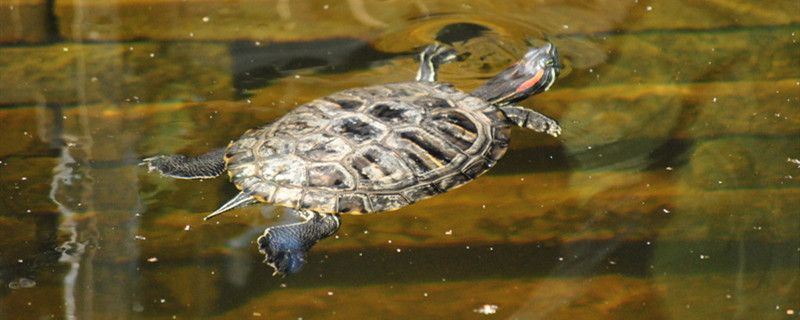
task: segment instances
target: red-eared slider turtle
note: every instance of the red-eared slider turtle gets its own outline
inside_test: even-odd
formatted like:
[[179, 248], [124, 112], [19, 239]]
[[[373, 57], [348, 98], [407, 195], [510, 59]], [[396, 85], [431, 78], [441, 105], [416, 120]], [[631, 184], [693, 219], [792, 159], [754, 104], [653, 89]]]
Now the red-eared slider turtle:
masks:
[[241, 192], [210, 215], [206, 219], [231, 209], [260, 202], [297, 209], [304, 222], [267, 228], [258, 241], [260, 250], [278, 274], [298, 272], [303, 265], [306, 252], [318, 241], [334, 234], [339, 228], [339, 215], [345, 213], [360, 214], [394, 210], [454, 188], [470, 181], [493, 166], [507, 150], [511, 124], [556, 136], [562, 131], [557, 122], [537, 112], [513, 104], [549, 89], [561, 69], [555, 46], [547, 44], [540, 48], [531, 48], [522, 59], [471, 93], [460, 91], [449, 84], [435, 81], [438, 65], [454, 60], [454, 50], [442, 45], [431, 45], [422, 51], [416, 81], [371, 86], [344, 90], [299, 106], [273, 123], [248, 131], [227, 146], [197, 157], [179, 155], [157, 156], [143, 160], [149, 169], [171, 177], [190, 179], [215, 177], [227, 170], [231, 180]]

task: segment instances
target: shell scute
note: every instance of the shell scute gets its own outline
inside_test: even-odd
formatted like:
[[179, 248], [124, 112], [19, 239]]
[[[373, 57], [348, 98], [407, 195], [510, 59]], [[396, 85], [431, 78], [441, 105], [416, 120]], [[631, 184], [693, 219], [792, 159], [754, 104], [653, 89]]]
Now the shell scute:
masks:
[[335, 163], [325, 163], [312, 165], [308, 168], [308, 186], [311, 187], [325, 188], [331, 190], [354, 190], [356, 185], [353, 177], [341, 164]]

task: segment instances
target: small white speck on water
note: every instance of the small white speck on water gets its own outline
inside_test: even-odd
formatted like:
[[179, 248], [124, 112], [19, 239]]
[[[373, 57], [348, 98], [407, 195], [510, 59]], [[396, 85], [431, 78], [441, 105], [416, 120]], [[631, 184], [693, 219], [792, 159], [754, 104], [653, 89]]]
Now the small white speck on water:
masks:
[[428, 297], [428, 293], [426, 292], [424, 292], [423, 295], [424, 297]]
[[666, 213], [670, 213], [671, 211], [665, 208], [664, 209], [663, 207], [662, 212]]
[[701, 260], [705, 260], [710, 259], [710, 256], [708, 255], [700, 254], [699, 256]]
[[189, 231], [191, 228], [191, 226], [190, 225], [186, 225], [183, 230], [185, 231]]
[[453, 234], [453, 230], [451, 229], [443, 233], [446, 235], [451, 235]]
[[794, 315], [795, 313], [796, 312], [792, 309], [787, 309], [786, 312], [787, 315]]
[[295, 80], [296, 79], [298, 79], [302, 76], [298, 75], [294, 75]]
[[153, 263], [158, 262], [158, 258], [156, 257], [151, 257], [147, 259], [148, 262]]
[[206, 23], [210, 21], [210, 17], [206, 16], [205, 15], [202, 19], [202, 22]]
[[587, 146], [587, 150], [592, 150], [593, 147], [591, 146]]
[[18, 259], [17, 261], [18, 263], [22, 263], [25, 261], [22, 259]]
[[155, 57], [155, 53], [150, 53], [149, 56], [150, 58], [154, 58]]
[[68, 52], [69, 50], [69, 48], [67, 47], [63, 47], [62, 50], [64, 52]]
[[27, 179], [27, 177], [21, 177], [22, 182], [23, 181], [26, 181]]
[[133, 237], [137, 240], [146, 240], [146, 237], [138, 235], [136, 235]]
[[328, 291], [327, 294], [328, 296], [332, 296], [334, 293], [332, 291]]
[[398, 249], [397, 247], [396, 252], [401, 253], [402, 251], [399, 247]]
[[480, 207], [482, 207], [482, 209], [486, 209], [486, 205], [484, 204]]
[[719, 184], [723, 184], [723, 181], [719, 180], [718, 183]]
[[617, 264], [616, 261], [612, 260], [609, 260], [608, 264], [609, 263], [611, 265], [615, 265]]
[[188, 36], [193, 38], [194, 37], [194, 33], [192, 32], [191, 32], [187, 35], [190, 35]]
[[569, 25], [564, 24], [563, 26], [562, 24], [562, 28], [566, 30], [567, 29], [569, 29]]
[[648, 11], [652, 11], [653, 9], [653, 7], [651, 6], [647, 6], [646, 9]]
[[732, 295], [730, 294], [726, 294], [725, 297], [727, 299], [731, 299], [732, 297]]
[[134, 49], [134, 47], [130, 46], [128, 48], [129, 51], [133, 51]]
[[647, 241], [646, 244], [646, 245], [650, 246], [648, 245], [651, 245], [651, 241]]
[[254, 312], [251, 314], [255, 317], [261, 317], [262, 315], [262, 314], [258, 312]]
[[558, 257], [558, 261], [564, 261], [564, 258], [562, 257]]
[[491, 315], [496, 313], [498, 309], [497, 305], [488, 304], [484, 304], [484, 305], [477, 309], [474, 309], [473, 311], [480, 314], [487, 315]]
[[673, 169], [674, 168], [669, 166], [664, 169], [667, 171], [672, 171]]
[[32, 212], [31, 209], [27, 209], [26, 212], [27, 213], [31, 213]]
[[161, 298], [160, 300], [160, 304], [161, 302], [162, 304], [166, 302], [167, 301], [163, 298]]
[[255, 41], [254, 44], [256, 46], [260, 46], [263, 44], [259, 41]]
[[390, 240], [386, 241], [390, 244], [392, 243], [392, 240]]
[[712, 100], [713, 103], [715, 103], [719, 100], [718, 99], [717, 97], [713, 97]]
[[326, 5], [323, 5], [323, 10], [328, 10], [329, 9], [329, 5], [328, 4], [324, 4]]

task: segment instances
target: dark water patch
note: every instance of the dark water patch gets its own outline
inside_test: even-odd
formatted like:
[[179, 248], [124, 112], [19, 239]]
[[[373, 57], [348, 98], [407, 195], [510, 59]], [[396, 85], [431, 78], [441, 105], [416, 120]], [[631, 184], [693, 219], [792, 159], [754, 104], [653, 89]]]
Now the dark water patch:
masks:
[[[695, 242], [646, 240], [638, 241], [620, 241], [612, 239], [558, 244], [546, 243], [487, 245], [471, 246], [467, 244], [437, 247], [401, 248], [380, 248], [327, 252], [311, 251], [306, 268], [299, 273], [285, 278], [272, 276], [272, 269], [253, 258], [247, 281], [236, 284], [229, 282], [219, 282], [219, 311], [234, 309], [251, 297], [282, 288], [353, 287], [372, 285], [461, 282], [479, 281], [483, 279], [558, 278], [588, 277], [611, 274], [637, 278], [665, 275], [669, 276], [714, 273], [726, 273], [733, 274], [795, 268], [798, 258], [797, 243], [731, 242], [719, 242], [707, 241]], [[219, 259], [203, 261], [222, 269], [215, 269], [222, 274], [229, 273], [224, 269], [232, 266]], [[712, 259], [699, 259], [701, 248], [724, 248], [715, 252]], [[162, 263], [152, 268], [168, 268], [186, 263]]]
[[452, 44], [458, 42], [465, 42], [471, 39], [480, 37], [491, 31], [491, 29], [481, 25], [473, 23], [468, 23], [457, 23], [444, 26], [436, 35], [436, 40], [443, 43]]
[[56, 0], [46, 0], [46, 11], [45, 28], [47, 35], [47, 42], [53, 42], [62, 41], [61, 36], [59, 30], [58, 15], [57, 17], [55, 6]]
[[234, 88], [239, 91], [263, 87], [271, 80], [285, 76], [296, 70], [313, 68], [322, 73], [331, 72], [344, 72], [368, 67], [374, 62], [392, 58], [398, 55], [378, 51], [373, 48], [365, 41], [356, 39], [327, 39], [318, 41], [279, 43], [263, 43], [251, 41], [239, 41], [231, 43], [230, 50], [233, 63]]

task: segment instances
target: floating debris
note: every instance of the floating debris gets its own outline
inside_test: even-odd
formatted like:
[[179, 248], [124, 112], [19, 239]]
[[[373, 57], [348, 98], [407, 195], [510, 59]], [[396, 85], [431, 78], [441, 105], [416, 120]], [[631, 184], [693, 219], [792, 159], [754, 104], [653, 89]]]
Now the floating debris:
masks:
[[800, 159], [792, 158], [787, 158], [787, 162], [793, 163], [794, 164], [798, 166], [799, 169], [800, 167]]
[[14, 280], [10, 282], [9, 281], [8, 287], [15, 290], [18, 289], [22, 289], [31, 288], [36, 286], [36, 282], [34, 280], [23, 277]]
[[477, 309], [474, 309], [473, 311], [480, 314], [487, 315], [495, 314], [498, 310], [498, 306], [496, 305], [484, 304], [481, 308]]

